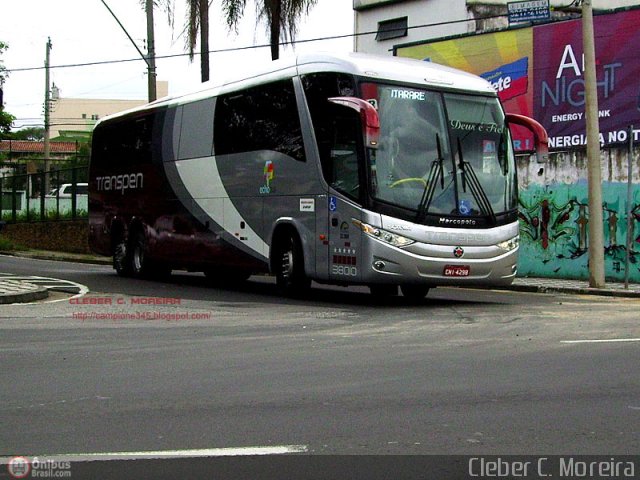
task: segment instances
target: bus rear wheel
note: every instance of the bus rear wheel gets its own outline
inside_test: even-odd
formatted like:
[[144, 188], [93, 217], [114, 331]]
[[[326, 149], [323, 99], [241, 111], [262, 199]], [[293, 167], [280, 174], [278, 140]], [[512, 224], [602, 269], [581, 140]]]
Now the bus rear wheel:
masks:
[[113, 251], [113, 267], [116, 271], [118, 275], [123, 276], [130, 276], [131, 273], [127, 256], [127, 247], [126, 240], [122, 238], [117, 241], [114, 246]]
[[127, 241], [123, 239], [116, 243], [114, 251], [113, 263], [117, 273], [122, 276], [130, 276], [140, 278], [161, 279], [170, 275], [171, 269], [165, 265], [154, 263], [147, 257], [146, 250], [146, 238], [143, 232], [139, 231], [133, 233], [131, 238]]
[[284, 294], [290, 296], [295, 296], [301, 294], [310, 288], [311, 281], [305, 274], [303, 253], [301, 243], [297, 235], [289, 234], [283, 240], [277, 248], [275, 259], [275, 272], [278, 289]]

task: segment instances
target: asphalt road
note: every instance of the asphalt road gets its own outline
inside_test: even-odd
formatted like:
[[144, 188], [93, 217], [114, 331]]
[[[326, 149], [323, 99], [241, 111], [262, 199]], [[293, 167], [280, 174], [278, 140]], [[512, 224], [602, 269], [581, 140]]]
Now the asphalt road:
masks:
[[400, 297], [384, 303], [374, 301], [365, 289], [314, 288], [307, 298], [295, 300], [278, 297], [271, 278], [254, 278], [243, 287], [222, 289], [210, 286], [201, 275], [175, 275], [165, 282], [121, 279], [108, 267], [1, 257], [0, 272], [55, 277], [86, 284], [92, 292], [81, 300], [55, 295], [54, 302], [0, 308], [0, 456], [164, 451], [181, 452], [198, 449], [293, 446], [311, 454], [499, 454], [637, 454], [640, 450], [640, 321], [639, 300], [462, 289], [435, 289], [421, 305], [408, 304]]

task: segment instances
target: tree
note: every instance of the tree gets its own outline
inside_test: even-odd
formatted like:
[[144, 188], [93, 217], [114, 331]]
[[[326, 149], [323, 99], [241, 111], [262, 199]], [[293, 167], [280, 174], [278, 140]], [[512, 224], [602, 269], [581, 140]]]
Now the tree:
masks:
[[[257, 0], [258, 21], [265, 21], [270, 39], [272, 61], [279, 58], [279, 48], [281, 39], [285, 42], [294, 42], [297, 33], [298, 23], [303, 15], [307, 15], [312, 7], [316, 4], [318, 0]], [[238, 23], [243, 15], [247, 0], [222, 0], [223, 13], [229, 29], [237, 29]]]
[[[3, 97], [3, 88], [4, 82], [8, 75], [7, 71], [2, 61], [0, 59], [0, 137], [3, 137], [10, 132], [12, 125], [16, 118], [12, 115], [4, 110]], [[8, 49], [8, 45], [4, 42], [0, 41], [0, 54], [1, 54]]]
[[209, 0], [187, 0], [187, 24], [185, 28], [188, 52], [191, 61], [193, 61], [198, 35], [200, 32], [200, 52], [201, 74], [201, 81], [205, 82], [209, 80], [210, 69], [209, 60], [209, 10], [210, 4]]
[[11, 134], [11, 139], [15, 140], [44, 141], [44, 128], [40, 127], [27, 127], [16, 131]]

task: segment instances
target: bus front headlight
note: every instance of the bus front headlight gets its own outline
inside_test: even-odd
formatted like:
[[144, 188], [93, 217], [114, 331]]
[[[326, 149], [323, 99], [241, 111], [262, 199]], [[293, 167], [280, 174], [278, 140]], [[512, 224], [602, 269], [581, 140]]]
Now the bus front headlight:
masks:
[[518, 248], [519, 244], [519, 235], [508, 240], [501, 242], [497, 244], [498, 247], [506, 252], [508, 252]]
[[404, 247], [415, 243], [415, 241], [406, 237], [385, 230], [377, 227], [372, 226], [355, 219], [353, 219], [353, 224], [362, 230], [366, 234], [383, 242], [396, 247]]

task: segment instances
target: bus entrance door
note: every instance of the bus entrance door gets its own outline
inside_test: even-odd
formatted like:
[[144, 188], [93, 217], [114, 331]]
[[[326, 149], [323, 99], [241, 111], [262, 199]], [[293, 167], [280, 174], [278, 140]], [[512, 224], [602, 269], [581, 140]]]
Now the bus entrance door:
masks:
[[361, 218], [359, 209], [348, 202], [336, 196], [329, 195], [329, 276], [332, 281], [338, 282], [342, 281], [351, 283], [359, 281], [361, 257], [360, 247], [361, 241], [361, 231], [354, 225], [353, 220]]

